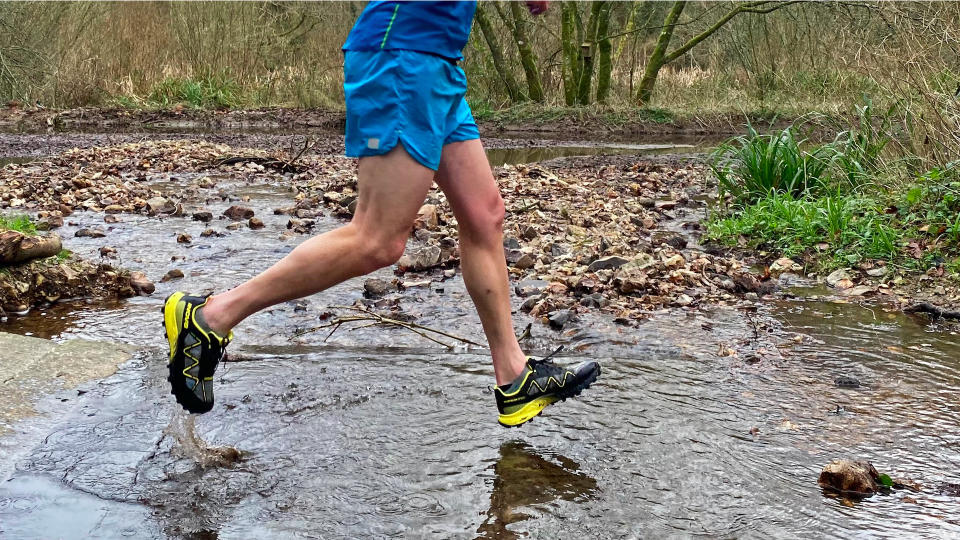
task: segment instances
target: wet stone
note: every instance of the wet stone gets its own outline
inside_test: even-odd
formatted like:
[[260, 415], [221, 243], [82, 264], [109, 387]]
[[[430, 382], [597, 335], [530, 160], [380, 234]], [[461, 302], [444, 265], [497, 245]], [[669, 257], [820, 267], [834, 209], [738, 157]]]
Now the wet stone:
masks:
[[393, 288], [393, 284], [386, 280], [378, 278], [370, 278], [364, 281], [364, 296], [371, 298], [378, 298], [388, 293]]
[[574, 319], [574, 313], [570, 310], [564, 309], [552, 312], [548, 317], [548, 320], [550, 327], [558, 330], [562, 328]]
[[161, 282], [167, 282], [175, 279], [179, 279], [184, 277], [183, 271], [176, 269], [171, 269], [165, 274], [161, 280]]
[[177, 235], [177, 243], [184, 243], [184, 244], [193, 242], [192, 241], [192, 237], [188, 234], [184, 233], [181, 233]]
[[601, 293], [594, 293], [585, 296], [580, 299], [580, 304], [586, 307], [595, 308], [599, 308], [604, 307], [609, 304], [609, 300], [604, 297]]
[[254, 210], [248, 207], [233, 205], [223, 212], [223, 215], [233, 220], [237, 221], [251, 219], [254, 215]]
[[543, 299], [543, 295], [538, 294], [529, 297], [524, 300], [519, 309], [524, 312], [529, 312]]
[[870, 495], [876, 493], [881, 488], [879, 473], [869, 461], [855, 461], [843, 459], [838, 459], [827, 464], [819, 475], [818, 483], [822, 488], [847, 493], [851, 493], [863, 495]]
[[630, 261], [629, 260], [618, 256], [610, 256], [598, 259], [590, 264], [588, 268], [591, 272], [595, 272], [599, 270], [617, 269]]
[[651, 236], [653, 245], [658, 245], [665, 244], [677, 249], [683, 249], [687, 247], [688, 242], [686, 238], [681, 234], [669, 231], [656, 231]]
[[249, 218], [248, 224], [249, 228], [255, 230], [264, 228], [264, 224], [263, 221], [256, 217]]
[[518, 239], [511, 237], [506, 237], [503, 241], [504, 248], [507, 250], [519, 250], [520, 246]]
[[106, 236], [106, 234], [103, 230], [94, 228], [82, 228], [75, 233], [75, 237], [101, 238]]
[[523, 297], [540, 294], [550, 285], [546, 280], [533, 279], [520, 281], [516, 286], [515, 291], [517, 295]]
[[199, 221], [205, 223], [212, 221], [213, 217], [213, 213], [206, 211], [197, 212], [192, 215], [192, 219], [195, 221]]
[[514, 267], [523, 270], [531, 268], [536, 264], [536, 260], [531, 254], [525, 253], [520, 256], [520, 258], [514, 263]]
[[155, 284], [149, 280], [143, 272], [135, 271], [130, 274], [130, 284], [136, 294], [142, 296], [151, 295], [155, 290]]

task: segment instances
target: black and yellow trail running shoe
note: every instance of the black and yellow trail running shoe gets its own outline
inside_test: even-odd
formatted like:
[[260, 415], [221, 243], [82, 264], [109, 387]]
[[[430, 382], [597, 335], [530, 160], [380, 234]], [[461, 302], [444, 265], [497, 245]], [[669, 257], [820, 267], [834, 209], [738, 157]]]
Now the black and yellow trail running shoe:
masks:
[[165, 334], [169, 343], [169, 373], [168, 380], [171, 384], [171, 392], [187, 412], [198, 414], [208, 412], [214, 405], [213, 375], [224, 354], [225, 348], [233, 337], [232, 331], [227, 337], [221, 337], [207, 326], [199, 311], [207, 302], [207, 297], [190, 296], [182, 292], [177, 292], [166, 298], [163, 308]]
[[525, 370], [510, 384], [497, 387], [494, 391], [499, 411], [499, 423], [506, 427], [518, 426], [531, 420], [542, 412], [545, 407], [558, 401], [577, 396], [594, 382], [601, 373], [600, 365], [594, 361], [584, 362], [570, 368], [562, 368], [549, 359], [563, 348], [561, 347], [540, 361], [529, 357]]

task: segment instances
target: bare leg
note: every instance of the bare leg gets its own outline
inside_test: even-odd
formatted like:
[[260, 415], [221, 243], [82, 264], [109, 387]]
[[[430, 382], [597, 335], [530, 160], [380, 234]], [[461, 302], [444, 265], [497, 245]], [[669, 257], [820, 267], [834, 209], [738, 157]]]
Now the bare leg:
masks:
[[445, 145], [436, 178], [439, 187], [444, 191], [458, 221], [462, 272], [468, 290], [478, 311], [492, 354], [497, 385], [506, 384], [514, 380], [524, 369], [525, 357], [517, 341], [512, 322], [508, 274], [503, 250], [502, 225], [504, 214], [504, 204], [479, 138]]
[[392, 264], [402, 255], [413, 221], [432, 183], [434, 172], [418, 163], [400, 145], [386, 155], [360, 158], [358, 172], [359, 203], [351, 223], [313, 238], [303, 243], [269, 269], [230, 291], [211, 297], [203, 310], [204, 317], [212, 329], [223, 335], [245, 318], [258, 311], [281, 302], [314, 294], [350, 278], [362, 275]]

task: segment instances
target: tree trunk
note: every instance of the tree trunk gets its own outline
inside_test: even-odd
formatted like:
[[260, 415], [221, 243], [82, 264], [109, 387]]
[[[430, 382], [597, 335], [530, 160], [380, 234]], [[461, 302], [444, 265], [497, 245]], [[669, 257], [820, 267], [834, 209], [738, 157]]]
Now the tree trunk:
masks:
[[529, 98], [536, 102], [544, 102], [544, 93], [540, 73], [537, 67], [537, 58], [531, 47], [526, 31], [526, 22], [519, 2], [510, 2], [513, 19], [513, 32], [526, 78]]
[[596, 48], [597, 29], [601, 11], [606, 2], [602, 1], [596, 1], [591, 4], [591, 11], [586, 30], [586, 39], [581, 41], [581, 69], [577, 92], [577, 103], [581, 105], [588, 105], [590, 102], [590, 93], [593, 75], [594, 55]]
[[578, 40], [578, 30], [576, 22], [579, 19], [576, 2], [564, 1], [561, 7], [561, 29], [562, 49], [564, 62], [563, 79], [564, 95], [566, 105], [571, 106], [575, 105], [577, 100], [577, 89], [580, 78], [581, 65], [580, 67], [580, 40]]
[[675, 27], [676, 23], [685, 7], [687, 1], [676, 1], [665, 19], [663, 27], [654, 49], [646, 65], [643, 76], [639, 84], [638, 99], [641, 105], [649, 104], [659, 71], [664, 65], [667, 52]]
[[50, 257], [58, 254], [62, 248], [62, 243], [59, 235], [41, 236], [28, 236], [16, 231], [9, 230], [0, 232], [0, 265], [8, 265], [28, 262], [32, 260]]
[[605, 103], [609, 94], [610, 85], [612, 70], [612, 45], [608, 36], [609, 32], [609, 20], [612, 7], [611, 2], [604, 2], [604, 8], [602, 6], [597, 28], [597, 37], [598, 61], [597, 68], [598, 72], [597, 77], [597, 101], [601, 103]]
[[496, 38], [496, 34], [487, 16], [482, 4], [478, 4], [476, 8], [475, 19], [488, 46], [494, 66], [500, 78], [504, 84], [511, 102], [516, 103], [525, 99], [504, 58], [503, 50]]

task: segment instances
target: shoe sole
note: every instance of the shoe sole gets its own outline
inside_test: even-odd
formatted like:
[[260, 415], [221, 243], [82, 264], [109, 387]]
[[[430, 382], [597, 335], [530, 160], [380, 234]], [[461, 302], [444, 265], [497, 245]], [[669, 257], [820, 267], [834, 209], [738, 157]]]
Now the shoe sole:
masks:
[[[597, 369], [579, 384], [568, 392], [564, 394], [539, 398], [531, 402], [518, 411], [509, 415], [500, 415], [498, 422], [501, 426], [508, 428], [517, 427], [532, 421], [535, 417], [539, 416], [546, 407], [559, 401], [564, 401], [569, 398], [574, 398], [578, 396], [595, 382], [601, 373], [601, 368], [598, 363]], [[503, 421], [507, 418], [507, 422]]]
[[[171, 388], [170, 392], [183, 409], [192, 414], [202, 414], [211, 410], [213, 405], [197, 398], [186, 386], [184, 377], [182, 373], [183, 367], [182, 359], [174, 362], [174, 352], [177, 345], [176, 338], [179, 334], [179, 325], [176, 318], [176, 303], [185, 295], [181, 292], [176, 292], [166, 298], [161, 309], [164, 319], [164, 335], [167, 339], [170, 349], [168, 364], [169, 373], [167, 378]], [[178, 297], [174, 301], [170, 302], [174, 297]]]

